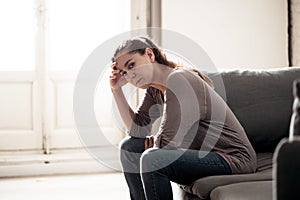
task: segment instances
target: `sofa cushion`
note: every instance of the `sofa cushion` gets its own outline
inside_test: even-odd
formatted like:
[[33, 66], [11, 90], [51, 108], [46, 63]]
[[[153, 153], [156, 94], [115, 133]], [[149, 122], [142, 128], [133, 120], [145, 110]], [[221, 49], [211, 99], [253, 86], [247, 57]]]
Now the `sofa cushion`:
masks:
[[[215, 89], [226, 101], [244, 128], [256, 152], [273, 152], [276, 146], [281, 139], [288, 136], [289, 124], [291, 118], [293, 97], [292, 92], [292, 86], [293, 80], [300, 78], [300, 67], [288, 67], [284, 68], [267, 70], [236, 70], [209, 74], [215, 84]], [[223, 92], [225, 87], [225, 93]]]
[[239, 199], [248, 200], [272, 200], [272, 193], [273, 181], [258, 181], [256, 182], [249, 182], [233, 184], [219, 187], [213, 190], [210, 197], [211, 200], [235, 200]]
[[206, 199], [209, 195], [212, 190], [220, 186], [222, 186], [230, 184], [240, 183], [244, 182], [272, 180], [272, 170], [270, 169], [268, 170], [251, 174], [226, 175], [222, 176], [211, 176], [199, 179], [189, 186], [182, 186], [182, 189], [189, 193], [196, 195], [201, 199]]
[[206, 199], [209, 195], [212, 190], [220, 186], [236, 183], [256, 181], [259, 181], [272, 180], [272, 162], [273, 154], [269, 153], [263, 153], [257, 155], [258, 173], [246, 174], [226, 175], [210, 176], [199, 179], [194, 182], [190, 185], [189, 186], [181, 185], [181, 188], [185, 191], [189, 193], [193, 194], [197, 196], [201, 199]]

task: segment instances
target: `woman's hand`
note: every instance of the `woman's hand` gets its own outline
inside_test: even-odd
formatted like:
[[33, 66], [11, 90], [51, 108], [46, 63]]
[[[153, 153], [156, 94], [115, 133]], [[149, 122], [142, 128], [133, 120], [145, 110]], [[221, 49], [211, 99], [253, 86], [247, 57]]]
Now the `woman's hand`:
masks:
[[112, 62], [111, 69], [112, 67], [112, 72], [110, 76], [109, 75], [110, 81], [110, 85], [112, 92], [117, 90], [119, 89], [126, 84], [127, 84], [127, 80], [120, 74], [120, 70], [116, 68], [116, 62], [114, 62], [113, 64]]
[[145, 148], [146, 151], [148, 148], [152, 148], [154, 145], [154, 137], [152, 136], [145, 138], [144, 144]]

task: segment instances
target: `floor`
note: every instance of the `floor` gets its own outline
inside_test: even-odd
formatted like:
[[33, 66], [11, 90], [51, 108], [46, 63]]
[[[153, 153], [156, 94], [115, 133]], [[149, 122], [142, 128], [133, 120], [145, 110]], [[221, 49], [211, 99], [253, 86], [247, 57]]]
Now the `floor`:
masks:
[[10, 178], [0, 179], [0, 200], [39, 200], [41, 199], [46, 200], [79, 200], [86, 199], [90, 200], [121, 199], [123, 200], [130, 199], [125, 181], [121, 173], [109, 173], [105, 174], [82, 175], [62, 176], [33, 177], [27, 178]]
[[[0, 178], [0, 200], [41, 200], [39, 199], [48, 200], [84, 200], [82, 199], [93, 200], [130, 200], [130, 199], [126, 183], [122, 173], [101, 173], [99, 174], [71, 175], [59, 176], [45, 176], [21, 178]], [[172, 183], [173, 193], [174, 199], [180, 199], [181, 194], [176, 184]]]

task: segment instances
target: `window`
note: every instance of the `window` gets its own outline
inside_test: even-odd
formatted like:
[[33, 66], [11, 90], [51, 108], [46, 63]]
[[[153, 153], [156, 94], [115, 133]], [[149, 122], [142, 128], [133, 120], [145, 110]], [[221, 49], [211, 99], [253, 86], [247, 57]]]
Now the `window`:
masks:
[[[0, 105], [5, 111], [0, 117], [0, 151], [4, 149], [11, 150], [44, 149], [47, 154], [50, 148], [55, 149], [70, 147], [82, 147], [75, 129], [73, 117], [73, 91], [76, 74], [89, 54], [105, 41], [116, 35], [130, 30], [131, 11], [130, 6], [131, 0], [113, 0], [109, 1], [89, 0], [0, 0], [0, 88], [4, 97], [0, 101]], [[111, 113], [108, 105], [104, 108], [97, 104], [96, 111], [106, 127], [111, 129], [112, 123], [107, 116]], [[97, 94], [97, 98], [104, 101], [105, 105], [111, 104], [111, 98], [107, 77], [106, 85], [100, 84], [106, 89], [104, 94]], [[16, 120], [23, 122], [16, 124]]]
[[49, 64], [50, 70], [78, 70], [91, 52], [101, 43], [117, 34], [130, 30], [130, 0], [98, 1], [100, 0], [82, 0], [78, 1], [68, 0], [51, 0], [48, 5], [49, 9], [49, 60]]
[[35, 23], [34, 0], [9, 0], [3, 1], [0, 1], [0, 30], [1, 28], [0, 37], [0, 71], [23, 71], [34, 70], [35, 65], [34, 63], [35, 43], [34, 39], [35, 35]]

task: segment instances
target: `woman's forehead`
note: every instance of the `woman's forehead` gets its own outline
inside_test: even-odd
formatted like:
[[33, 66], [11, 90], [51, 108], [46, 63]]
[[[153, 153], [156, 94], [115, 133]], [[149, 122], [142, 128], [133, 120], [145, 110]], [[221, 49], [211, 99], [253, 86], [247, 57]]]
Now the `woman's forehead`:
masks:
[[116, 67], [120, 69], [122, 69], [126, 67], [125, 64], [126, 64], [129, 62], [127, 61], [134, 60], [138, 59], [139, 54], [137, 53], [126, 53], [128, 54], [119, 55], [121, 56], [117, 57], [115, 61], [116, 61]]
[[115, 61], [116, 61], [116, 67], [120, 69], [121, 69], [125, 68], [125, 64], [126, 62], [134, 57], [134, 54], [126, 54], [122, 55], [118, 57], [117, 57]]

